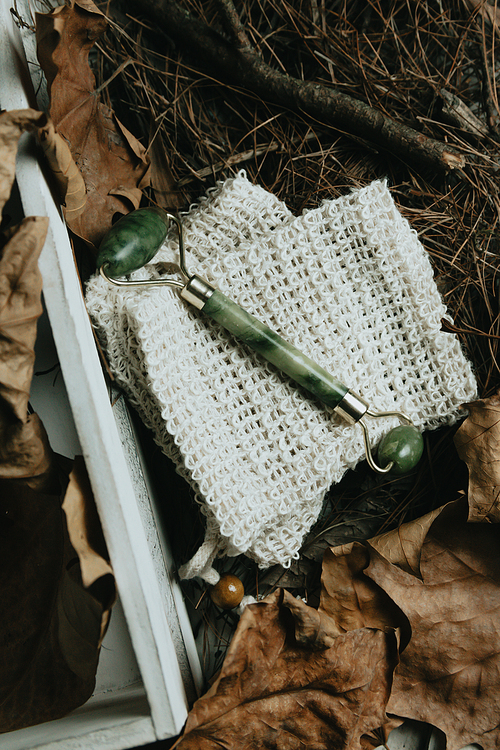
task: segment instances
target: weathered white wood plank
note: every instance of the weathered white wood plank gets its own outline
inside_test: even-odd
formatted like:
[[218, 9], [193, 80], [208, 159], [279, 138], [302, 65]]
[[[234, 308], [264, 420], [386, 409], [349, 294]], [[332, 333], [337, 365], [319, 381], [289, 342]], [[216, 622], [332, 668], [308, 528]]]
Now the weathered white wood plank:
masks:
[[18, 731], [0, 735], [0, 744], [3, 750], [124, 750], [124, 748], [136, 747], [155, 741], [156, 735], [144, 689], [141, 687], [125, 689], [116, 694], [106, 694], [92, 700], [63, 719], [46, 723]]

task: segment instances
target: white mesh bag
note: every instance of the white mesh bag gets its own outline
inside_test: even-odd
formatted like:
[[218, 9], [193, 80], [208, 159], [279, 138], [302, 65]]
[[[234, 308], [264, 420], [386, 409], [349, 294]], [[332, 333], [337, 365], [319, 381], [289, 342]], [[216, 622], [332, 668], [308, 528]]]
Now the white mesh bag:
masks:
[[[441, 331], [441, 318], [449, 318], [436, 286], [428, 257], [415, 232], [397, 210], [385, 182], [379, 181], [294, 217], [276, 197], [248, 181], [244, 171], [216, 187], [183, 217], [187, 269], [208, 281], [367, 400], [374, 409], [404, 411], [421, 430], [455, 422], [460, 405], [476, 397], [475, 378], [455, 336]], [[96, 276], [87, 284], [86, 304], [106, 351], [112, 371], [167, 456], [194, 489], [206, 517], [206, 541], [180, 573], [185, 577], [199, 575], [214, 584], [219, 575], [211, 566], [216, 555], [246, 554], [264, 567], [277, 563], [286, 566], [297, 556], [304, 536], [318, 518], [326, 490], [365, 456], [361, 429], [344, 421], [198, 311], [181, 301], [176, 290], [168, 287], [118, 288]], [[176, 237], [169, 238], [151, 263], [131, 278], [158, 278], [161, 266], [178, 260]], [[397, 423], [395, 419], [368, 420], [372, 445]]]

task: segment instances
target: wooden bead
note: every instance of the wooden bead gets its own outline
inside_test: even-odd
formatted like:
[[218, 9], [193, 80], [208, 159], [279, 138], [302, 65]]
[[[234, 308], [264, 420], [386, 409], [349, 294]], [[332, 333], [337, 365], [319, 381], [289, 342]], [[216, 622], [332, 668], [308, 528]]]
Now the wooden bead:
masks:
[[222, 609], [231, 609], [239, 605], [244, 595], [244, 588], [240, 579], [231, 574], [224, 574], [216, 585], [211, 589], [210, 596], [213, 602]]

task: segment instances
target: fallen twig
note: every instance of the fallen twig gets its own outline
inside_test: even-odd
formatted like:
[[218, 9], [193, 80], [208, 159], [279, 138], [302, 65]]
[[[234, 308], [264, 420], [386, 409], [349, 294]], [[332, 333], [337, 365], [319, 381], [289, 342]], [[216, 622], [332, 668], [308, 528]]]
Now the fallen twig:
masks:
[[371, 106], [340, 91], [317, 83], [303, 81], [274, 69], [264, 61], [250, 42], [231, 0], [218, 0], [224, 29], [230, 29], [230, 38], [226, 37], [181, 7], [173, 0], [141, 0], [140, 7], [163, 33], [174, 39], [202, 58], [211, 71], [225, 80], [253, 92], [263, 99], [306, 114], [316, 120], [366, 140], [406, 161], [443, 170], [459, 169], [465, 167], [465, 157], [446, 143], [430, 138], [410, 127], [396, 121]]

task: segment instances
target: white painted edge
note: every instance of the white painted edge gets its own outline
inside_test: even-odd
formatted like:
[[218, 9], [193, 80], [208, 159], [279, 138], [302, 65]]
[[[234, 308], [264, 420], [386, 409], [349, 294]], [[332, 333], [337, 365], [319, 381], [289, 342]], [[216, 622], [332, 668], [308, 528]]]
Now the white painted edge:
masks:
[[91, 699], [83, 706], [61, 719], [0, 735], [0, 746], [6, 750], [122, 750], [156, 741], [156, 734], [150, 715], [149, 706], [144, 688], [140, 687], [130, 687]]
[[187, 695], [190, 700], [194, 700], [201, 695], [204, 679], [199, 656], [184, 598], [180, 585], [168, 538], [158, 513], [162, 500], [162, 488], [150, 478], [145, 457], [145, 453], [123, 394], [117, 396], [113, 395], [113, 411], [118, 425], [124, 451], [134, 485], [137, 502], [143, 521], [160, 589], [162, 593], [166, 615], [170, 626]]
[[[25, 214], [49, 217], [49, 231], [39, 264], [43, 279], [45, 301], [75, 422], [113, 565], [121, 600], [147, 694], [154, 726], [158, 739], [176, 735], [180, 732], [187, 716], [187, 702], [172, 637], [164, 613], [159, 588], [108, 396], [66, 229], [40, 169], [31, 136], [23, 137], [19, 144], [17, 163], [17, 179]], [[0, 105], [6, 109], [20, 109], [30, 106], [31, 98], [24, 53], [17, 28], [13, 22], [8, 0], [0, 0]]]

